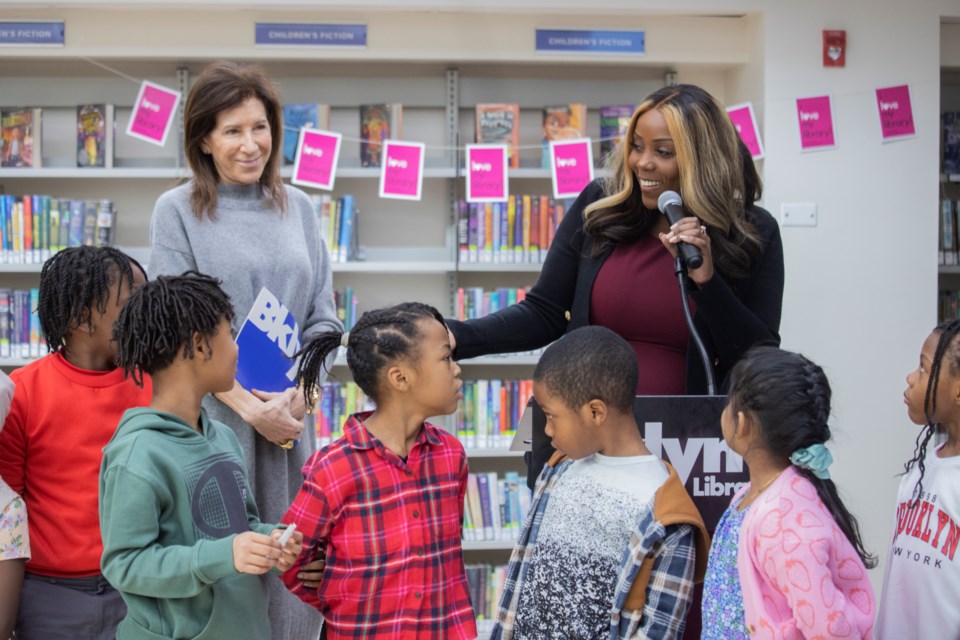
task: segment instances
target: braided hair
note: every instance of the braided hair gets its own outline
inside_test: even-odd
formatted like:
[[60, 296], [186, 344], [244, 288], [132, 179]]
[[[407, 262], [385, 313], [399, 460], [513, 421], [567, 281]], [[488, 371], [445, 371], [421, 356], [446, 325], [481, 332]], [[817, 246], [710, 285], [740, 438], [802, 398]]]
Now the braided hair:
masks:
[[[795, 451], [814, 445], [826, 443], [832, 437], [828, 421], [830, 411], [831, 389], [823, 369], [802, 355], [763, 345], [749, 350], [731, 371], [730, 407], [733, 412], [744, 411], [759, 427], [765, 448], [774, 455], [787, 461]], [[811, 482], [826, 507], [867, 568], [874, 568], [877, 563], [876, 557], [865, 550], [861, 539], [858, 522], [844, 505], [832, 480], [818, 478], [808, 469], [795, 467], [798, 473]]]
[[233, 321], [235, 315], [229, 296], [220, 288], [220, 280], [189, 270], [180, 276], [161, 276], [143, 286], [132, 295], [121, 311], [113, 333], [118, 346], [117, 364], [142, 387], [144, 373], [151, 375], [170, 366], [183, 350], [183, 358], [192, 358], [194, 354], [193, 337], [197, 332], [205, 336], [209, 348], [209, 338], [217, 333], [221, 320]]
[[105, 313], [111, 287], [124, 279], [132, 289], [134, 282], [134, 268], [140, 271], [146, 279], [146, 272], [137, 261], [114, 247], [108, 246], [80, 246], [63, 249], [45, 261], [41, 271], [39, 288], [38, 311], [40, 327], [49, 351], [54, 352], [62, 349], [73, 330], [83, 325], [92, 328], [92, 312]]
[[[446, 327], [442, 314], [432, 306], [416, 302], [408, 302], [385, 308], [364, 312], [349, 333], [347, 347], [347, 363], [354, 380], [363, 392], [375, 402], [379, 401], [379, 378], [381, 370], [390, 363], [401, 358], [417, 359], [419, 355], [419, 341], [424, 336], [416, 322], [423, 320], [435, 320]], [[319, 390], [320, 371], [326, 370], [327, 357], [340, 346], [343, 332], [330, 331], [315, 335], [294, 357], [299, 358], [298, 375], [308, 406]]]
[[914, 455], [904, 466], [904, 473], [908, 472], [916, 465], [919, 471], [919, 479], [913, 494], [913, 500], [917, 502], [922, 494], [922, 484], [925, 471], [925, 461], [929, 443], [940, 427], [938, 423], [934, 422], [933, 416], [937, 409], [936, 396], [943, 363], [946, 359], [949, 375], [957, 375], [960, 370], [960, 354], [954, 343], [960, 329], [960, 318], [939, 324], [933, 332], [940, 335], [929, 374], [927, 387], [925, 391], [924, 408], [926, 423], [916, 437]]

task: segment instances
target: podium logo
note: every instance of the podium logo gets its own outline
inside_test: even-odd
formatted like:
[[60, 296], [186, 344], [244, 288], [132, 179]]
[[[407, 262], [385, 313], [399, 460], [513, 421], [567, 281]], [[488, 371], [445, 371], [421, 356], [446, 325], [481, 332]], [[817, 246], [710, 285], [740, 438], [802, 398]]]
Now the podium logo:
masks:
[[[296, 321], [291, 315], [286, 307], [268, 290], [264, 287], [260, 292], [250, 312], [250, 321], [272, 341], [276, 343], [287, 357], [291, 358], [300, 349], [299, 329]], [[293, 380], [296, 372], [296, 362], [286, 374], [288, 379]], [[287, 323], [289, 317], [292, 321], [292, 325]]]
[[743, 473], [743, 459], [729, 448], [722, 438], [687, 438], [685, 446], [679, 438], [663, 438], [663, 422], [644, 422], [645, 442], [651, 453], [668, 461], [676, 470], [684, 486], [693, 474], [693, 496], [731, 496], [745, 483], [739, 482], [723, 482], [708, 474], [727, 473]]

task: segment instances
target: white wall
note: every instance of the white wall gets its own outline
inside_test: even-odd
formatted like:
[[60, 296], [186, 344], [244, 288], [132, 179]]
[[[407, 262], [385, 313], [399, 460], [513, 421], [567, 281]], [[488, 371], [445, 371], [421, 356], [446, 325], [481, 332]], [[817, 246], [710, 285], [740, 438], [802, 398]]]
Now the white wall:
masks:
[[[898, 0], [851, 3], [818, 0], [799, 3], [771, 3], [765, 13], [765, 204], [777, 217], [783, 202], [816, 202], [819, 222], [815, 228], [784, 227], [786, 282], [782, 331], [783, 347], [803, 352], [826, 368], [834, 390], [835, 478], [850, 509], [859, 517], [866, 547], [885, 559], [891, 533], [895, 489], [903, 462], [911, 456], [916, 429], [907, 419], [902, 399], [905, 376], [917, 363], [920, 346], [936, 321], [937, 268], [936, 264], [939, 154], [940, 4], [935, 2], [911, 1], [909, 10]], [[800, 154], [794, 97], [832, 93], [839, 149]], [[874, 92], [876, 87], [910, 83], [919, 137], [886, 145], [880, 142]], [[845, 69], [821, 68], [821, 29], [847, 29], [848, 52]], [[879, 594], [882, 567], [871, 576]]]

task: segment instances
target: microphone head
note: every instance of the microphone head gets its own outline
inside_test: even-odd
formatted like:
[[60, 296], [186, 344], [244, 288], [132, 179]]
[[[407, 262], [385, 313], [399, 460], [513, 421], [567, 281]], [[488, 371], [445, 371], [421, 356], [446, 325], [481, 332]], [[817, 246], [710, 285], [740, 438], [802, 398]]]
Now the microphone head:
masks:
[[670, 190], [664, 192], [659, 196], [657, 205], [660, 212], [665, 212], [666, 207], [671, 204], [674, 204], [678, 206], [682, 206], [682, 201], [681, 197], [677, 192]]

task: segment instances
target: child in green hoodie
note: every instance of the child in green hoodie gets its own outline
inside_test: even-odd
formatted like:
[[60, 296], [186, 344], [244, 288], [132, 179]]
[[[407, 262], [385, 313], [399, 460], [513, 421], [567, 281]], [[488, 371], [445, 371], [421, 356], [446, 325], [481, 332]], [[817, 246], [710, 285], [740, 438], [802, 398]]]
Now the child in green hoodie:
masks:
[[119, 626], [117, 639], [198, 638], [262, 639], [270, 636], [265, 583], [259, 576], [273, 569], [283, 572], [293, 564], [301, 550], [302, 535], [297, 531], [281, 546], [281, 528], [261, 523], [246, 478], [241, 448], [231, 429], [209, 418], [200, 403], [206, 394], [231, 389], [235, 378], [238, 349], [231, 334], [232, 305], [216, 279], [189, 271], [182, 276], [157, 278], [132, 295], [114, 327], [119, 365], [140, 384], [145, 373], [153, 379], [153, 398], [149, 407], [127, 410], [104, 453], [100, 477], [100, 519], [104, 548], [101, 571], [124, 598], [129, 613]]

